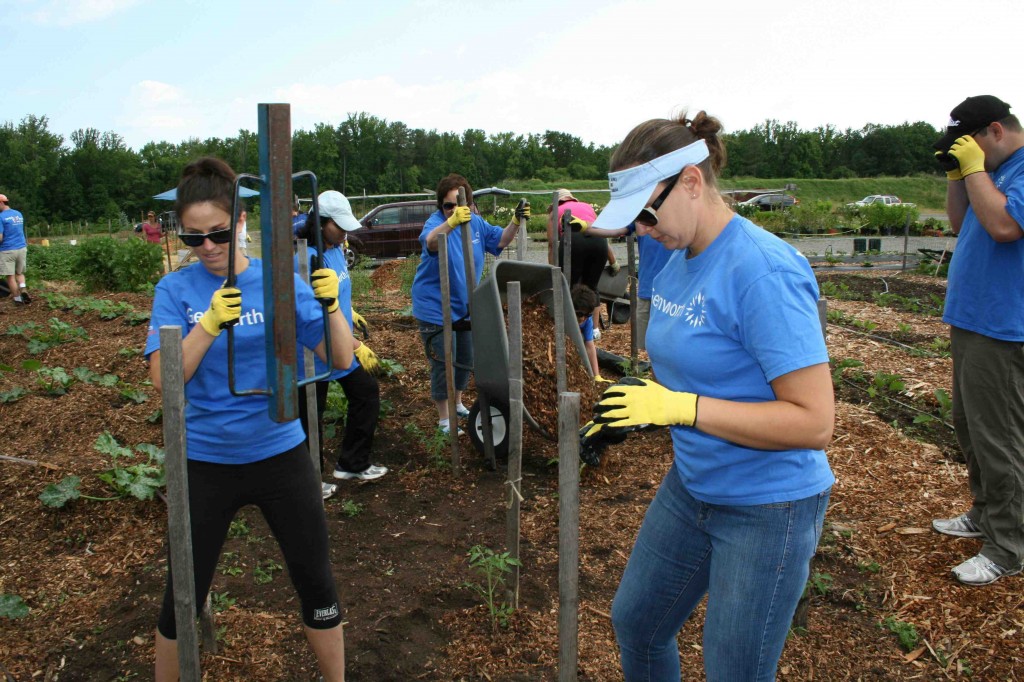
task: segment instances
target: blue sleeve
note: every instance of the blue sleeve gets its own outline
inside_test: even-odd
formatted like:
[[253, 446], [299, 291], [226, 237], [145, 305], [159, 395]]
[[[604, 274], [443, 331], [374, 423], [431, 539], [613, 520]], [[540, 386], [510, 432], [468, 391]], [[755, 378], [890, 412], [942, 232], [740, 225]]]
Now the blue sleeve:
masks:
[[1005, 209], [1012, 219], [1017, 222], [1020, 229], [1024, 230], [1024, 174], [1010, 184], [1005, 194], [1007, 200]]
[[314, 297], [311, 287], [303, 281], [296, 274], [295, 279], [296, 305], [297, 316], [296, 321], [296, 331], [299, 344], [313, 350], [324, 339], [323, 309], [321, 305]]
[[176, 297], [171, 290], [171, 278], [165, 277], [156, 286], [154, 299], [144, 353], [146, 357], [160, 348], [160, 327], [166, 325], [181, 325], [183, 339], [190, 331], [186, 312], [175, 301]]
[[422, 246], [422, 251], [424, 255], [435, 258], [437, 257], [437, 251], [430, 251], [427, 246], [427, 237], [433, 229], [434, 229], [445, 220], [441, 211], [437, 211], [430, 215], [426, 221], [419, 237], [419, 240]]
[[805, 274], [789, 271], [780, 271], [768, 274], [755, 281], [743, 295], [741, 303], [740, 341], [744, 347], [759, 364], [769, 382], [785, 374], [813, 365], [829, 362], [817, 309], [818, 289], [812, 274]]
[[593, 316], [588, 316], [583, 324], [579, 325], [583, 338], [584, 342], [590, 342], [594, 340], [594, 329]]

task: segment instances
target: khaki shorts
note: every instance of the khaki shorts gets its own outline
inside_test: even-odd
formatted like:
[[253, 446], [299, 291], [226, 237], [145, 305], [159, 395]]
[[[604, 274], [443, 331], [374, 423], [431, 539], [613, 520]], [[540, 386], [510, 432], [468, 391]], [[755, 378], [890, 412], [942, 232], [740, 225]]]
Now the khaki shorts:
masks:
[[27, 248], [22, 248], [5, 251], [0, 251], [0, 276], [10, 276], [25, 273], [26, 263]]

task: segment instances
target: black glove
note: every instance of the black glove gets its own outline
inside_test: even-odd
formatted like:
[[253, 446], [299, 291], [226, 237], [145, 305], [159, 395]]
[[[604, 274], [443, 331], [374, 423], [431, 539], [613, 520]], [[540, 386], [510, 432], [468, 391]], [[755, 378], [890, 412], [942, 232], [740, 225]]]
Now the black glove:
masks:
[[528, 221], [531, 216], [531, 208], [529, 202], [523, 202], [519, 205], [517, 205], [514, 211], [514, 218], [513, 222], [517, 225], [521, 225], [524, 221]]
[[936, 151], [934, 155], [937, 162], [941, 169], [946, 172], [948, 179], [953, 180], [962, 180], [959, 163], [955, 157], [946, 152], [940, 151]]

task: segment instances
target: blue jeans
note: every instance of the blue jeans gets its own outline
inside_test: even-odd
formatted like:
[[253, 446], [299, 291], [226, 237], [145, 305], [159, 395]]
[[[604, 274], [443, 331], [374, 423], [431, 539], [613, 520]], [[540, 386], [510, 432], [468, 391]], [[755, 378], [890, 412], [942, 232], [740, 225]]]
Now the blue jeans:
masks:
[[680, 680], [679, 653], [676, 638], [686, 620], [706, 593], [708, 598], [703, 634], [703, 651], [706, 676], [709, 682], [772, 682], [794, 612], [808, 579], [809, 565], [820, 536], [831, 489], [805, 499], [756, 506], [727, 506], [702, 503], [688, 494], [674, 465], [664, 480], [646, 514], [612, 606], [612, 617], [626, 681], [660, 682]]
[[[419, 330], [430, 366], [431, 399], [436, 401], [447, 400], [447, 385], [445, 373], [443, 326], [418, 320]], [[453, 332], [454, 383], [456, 391], [464, 391], [468, 385], [473, 359], [472, 331]]]

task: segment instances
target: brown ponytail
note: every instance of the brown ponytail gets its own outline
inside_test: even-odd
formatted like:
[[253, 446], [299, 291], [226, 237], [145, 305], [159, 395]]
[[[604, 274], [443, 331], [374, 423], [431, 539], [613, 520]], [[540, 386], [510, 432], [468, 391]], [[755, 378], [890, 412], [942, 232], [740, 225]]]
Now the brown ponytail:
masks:
[[[199, 203], [210, 202], [227, 213], [231, 214], [236, 174], [226, 162], [215, 157], [202, 157], [188, 164], [183, 171], [177, 189], [175, 209], [179, 217], [189, 206]], [[244, 205], [239, 201], [240, 210], [245, 210]]]
[[611, 172], [642, 164], [686, 146], [701, 138], [707, 143], [710, 157], [697, 165], [708, 184], [714, 185], [726, 162], [726, 150], [720, 134], [723, 129], [720, 121], [701, 110], [691, 120], [684, 111], [674, 119], [652, 119], [638, 125], [630, 132], [612, 155], [610, 166]]

